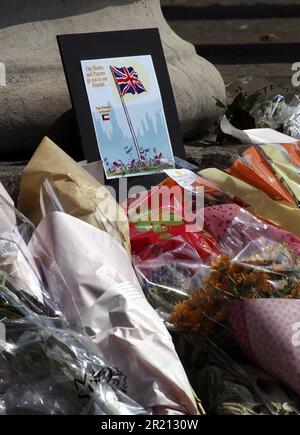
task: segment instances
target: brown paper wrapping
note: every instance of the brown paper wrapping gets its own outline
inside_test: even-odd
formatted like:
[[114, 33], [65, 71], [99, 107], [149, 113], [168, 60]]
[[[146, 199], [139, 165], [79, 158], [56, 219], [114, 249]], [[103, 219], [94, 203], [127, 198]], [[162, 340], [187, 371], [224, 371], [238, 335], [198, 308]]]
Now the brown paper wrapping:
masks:
[[129, 225], [125, 212], [118, 204], [109, 191], [54, 143], [49, 138], [45, 137], [41, 143], [30, 161], [24, 171], [21, 180], [19, 206], [21, 211], [37, 226], [43, 218], [40, 205], [40, 193], [43, 183], [47, 178], [51, 183], [57, 196], [63, 207], [65, 212], [86, 222], [108, 233], [122, 244], [130, 255]]

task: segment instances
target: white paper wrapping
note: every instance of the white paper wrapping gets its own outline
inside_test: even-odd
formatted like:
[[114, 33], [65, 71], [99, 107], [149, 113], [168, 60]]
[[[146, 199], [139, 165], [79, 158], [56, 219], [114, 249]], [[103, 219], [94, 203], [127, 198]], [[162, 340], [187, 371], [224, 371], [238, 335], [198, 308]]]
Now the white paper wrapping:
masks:
[[270, 128], [263, 128], [240, 130], [238, 129], [231, 124], [230, 123], [225, 115], [224, 115], [221, 121], [220, 126], [223, 133], [227, 134], [236, 138], [240, 140], [241, 142], [249, 144], [260, 144], [267, 143], [265, 144], [274, 143], [292, 143], [298, 140], [295, 138], [279, 132]]
[[81, 319], [68, 307], [73, 305], [68, 290], [61, 297], [66, 316], [69, 320], [76, 323], [81, 321], [107, 360], [112, 362], [128, 376], [128, 394], [150, 412], [156, 414], [197, 414], [197, 409], [192, 390], [184, 370], [177, 355], [171, 338], [161, 319], [147, 301], [136, 277], [125, 249], [108, 234], [67, 214], [56, 212], [49, 214], [40, 224], [30, 244], [31, 252], [47, 263], [53, 261], [58, 264], [67, 285], [71, 292]]

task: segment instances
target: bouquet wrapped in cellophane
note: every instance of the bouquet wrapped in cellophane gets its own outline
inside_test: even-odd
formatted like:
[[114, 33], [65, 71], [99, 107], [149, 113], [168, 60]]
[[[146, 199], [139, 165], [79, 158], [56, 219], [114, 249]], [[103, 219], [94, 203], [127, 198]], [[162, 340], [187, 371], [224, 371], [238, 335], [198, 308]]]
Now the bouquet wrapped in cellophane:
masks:
[[[126, 375], [126, 392], [150, 414], [197, 414], [198, 410], [197, 403], [184, 369], [176, 352], [170, 335], [163, 322], [148, 302], [142, 290], [132, 266], [129, 245], [123, 242], [129, 237], [129, 224], [126, 214], [107, 192], [105, 187], [100, 185], [54, 144], [45, 138], [25, 170], [21, 194], [24, 212], [29, 210], [39, 224], [29, 244], [30, 251], [36, 261], [41, 263], [44, 278], [51, 298], [63, 306], [66, 319], [72, 324], [85, 330], [105, 360]], [[60, 278], [71, 292], [57, 290], [57, 283], [52, 269], [59, 265]], [[31, 197], [31, 208], [26, 201]], [[78, 193], [74, 196], [73, 189]], [[75, 304], [70, 303], [73, 299]]]
[[[184, 229], [181, 234], [171, 228], [183, 228], [187, 225], [180, 201], [170, 201], [169, 206], [160, 206], [164, 211], [168, 208], [181, 217], [175, 224], [167, 221], [140, 223], [135, 212], [145, 199], [131, 202], [129, 210], [133, 258], [134, 265], [148, 299], [154, 306], [174, 334], [185, 337], [189, 350], [182, 353], [180, 349], [182, 342], [177, 341], [177, 349], [181, 355], [189, 372], [196, 363], [194, 358], [192, 366], [186, 361], [197, 348], [197, 358], [201, 360], [203, 366], [212, 364], [211, 356], [212, 346], [208, 346], [208, 340], [215, 346], [213, 354], [225, 361], [229, 354], [231, 359], [245, 360], [254, 367], [259, 367], [283, 385], [288, 386], [290, 400], [288, 410], [280, 399], [270, 407], [270, 400], [258, 387], [250, 393], [255, 397], [259, 394], [262, 405], [256, 413], [297, 413], [295, 402], [300, 395], [300, 247], [300, 240], [293, 234], [259, 219], [245, 209], [241, 200], [221, 193], [219, 188], [208, 185], [208, 181], [199, 177], [196, 181], [204, 186], [203, 208], [197, 212], [204, 214], [203, 229], [189, 234]], [[200, 386], [193, 376], [192, 384], [201, 399], [205, 383]], [[166, 182], [172, 184], [177, 182], [175, 176]], [[211, 397], [206, 406], [214, 408]], [[254, 399], [248, 411], [253, 414]], [[218, 367], [226, 371], [226, 362]], [[234, 380], [241, 388], [242, 382]], [[208, 356], [205, 363], [204, 353]]]
[[65, 415], [92, 414], [145, 414], [145, 409], [127, 396], [127, 375], [104, 359], [100, 350], [96, 348], [81, 326], [68, 322], [64, 314], [66, 307], [61, 303], [60, 294], [68, 293], [68, 313], [72, 310], [76, 311], [76, 306], [67, 286], [60, 273], [59, 268], [52, 263], [51, 274], [52, 283], [56, 285], [55, 297], [50, 296], [44, 274], [45, 266], [33, 256], [28, 246], [34, 230], [33, 225], [13, 207], [12, 202], [0, 183], [0, 361], [0, 414], [40, 414]]

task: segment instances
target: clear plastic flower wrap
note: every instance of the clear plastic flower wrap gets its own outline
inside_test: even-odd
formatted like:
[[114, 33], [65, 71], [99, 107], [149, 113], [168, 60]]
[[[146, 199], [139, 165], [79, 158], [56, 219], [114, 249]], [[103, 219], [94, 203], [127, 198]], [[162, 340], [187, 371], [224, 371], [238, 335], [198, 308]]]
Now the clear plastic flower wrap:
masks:
[[[31, 300], [31, 309], [15, 295], [19, 293], [14, 290], [11, 282], [2, 274], [0, 288], [0, 311], [3, 336], [0, 341], [1, 358], [0, 385], [1, 411], [6, 414], [43, 414], [60, 415], [105, 414], [145, 414], [144, 409], [126, 396], [126, 375], [116, 368], [106, 363], [87, 337], [71, 328], [62, 318], [49, 317], [42, 307], [34, 307]], [[36, 308], [37, 313], [30, 310]]]
[[[261, 367], [300, 396], [300, 325], [299, 321], [300, 305], [300, 239], [296, 236], [256, 217], [240, 205], [241, 201], [233, 197], [230, 203], [224, 194], [225, 204], [205, 200], [202, 211], [204, 215], [204, 226], [197, 236], [197, 240], [209, 240], [210, 252], [206, 249], [204, 256], [193, 238], [184, 233], [180, 236], [170, 234], [165, 240], [154, 240], [153, 245], [145, 244], [143, 249], [143, 233], [145, 238], [149, 237], [147, 231], [139, 233], [139, 244], [135, 246], [136, 228], [131, 233], [133, 240], [133, 261], [144, 290], [148, 297], [169, 328], [191, 336], [197, 346], [205, 343], [208, 338], [225, 351], [231, 352], [238, 346], [253, 364]], [[152, 233], [157, 223], [150, 222]]]
[[[218, 272], [220, 292], [215, 295], [217, 299], [225, 299], [256, 296], [263, 297], [283, 297], [288, 294], [292, 297], [297, 296], [300, 267], [300, 261], [298, 257], [300, 250], [300, 240], [294, 235], [260, 220], [238, 205], [239, 204], [227, 204], [204, 207], [205, 222], [203, 231], [198, 234], [197, 242], [201, 241], [202, 253], [193, 239], [177, 235], [144, 248], [135, 253], [133, 260], [137, 274], [140, 278], [145, 292], [149, 299], [164, 319], [168, 321], [173, 318], [174, 314], [189, 298], [194, 296], [210, 277], [215, 278]], [[243, 295], [240, 284], [245, 276], [245, 281], [248, 274], [257, 280], [251, 294], [251, 283]], [[191, 325], [195, 321], [193, 328], [197, 326], [198, 319], [188, 312], [186, 321]], [[233, 287], [235, 270], [241, 269], [241, 276], [237, 277], [236, 289]], [[295, 284], [295, 293], [291, 291]]]
[[52, 263], [51, 275], [53, 284], [57, 286], [55, 297], [50, 296], [47, 290], [47, 283], [43, 275], [46, 266], [34, 260], [26, 243], [31, 239], [34, 229], [33, 225], [13, 207], [12, 202], [0, 184], [0, 363], [0, 414], [75, 414], [146, 414], [144, 408], [127, 396], [127, 375], [103, 359], [100, 349], [96, 348], [79, 323], [76, 327], [68, 321], [63, 313], [65, 309], [58, 294], [68, 293], [68, 312], [77, 310], [71, 293], [61, 275], [58, 267]]
[[219, 258], [212, 259], [208, 273], [203, 277], [200, 288], [194, 292], [184, 306], [177, 306], [173, 314], [172, 321], [183, 324], [191, 308], [194, 313], [194, 322], [190, 327], [203, 330], [224, 348], [238, 344], [250, 361], [260, 367], [293, 390], [300, 397], [300, 352], [298, 336], [299, 331], [300, 295], [300, 240], [292, 234], [264, 222], [253, 216], [245, 210], [236, 208], [236, 212], [231, 223], [219, 234], [218, 243], [222, 254]]
[[[298, 94], [285, 96], [279, 94], [268, 97], [270, 98], [261, 97], [254, 106], [250, 112], [255, 119], [257, 128], [271, 128], [275, 130], [283, 131], [287, 134], [293, 132], [293, 137], [297, 138], [299, 134], [299, 126], [295, 117], [300, 107], [300, 99]], [[291, 124], [291, 123], [298, 128], [294, 131], [288, 131], [287, 126]]]
[[[190, 227], [194, 219], [196, 223], [197, 205], [197, 197], [193, 195], [186, 201], [182, 193], [184, 189], [180, 186], [178, 190], [174, 190], [165, 204], [159, 204], [160, 189], [153, 189], [143, 198], [129, 201], [128, 213], [130, 217], [130, 223], [131, 243], [133, 255], [133, 263], [138, 277], [148, 299], [163, 319], [168, 323], [168, 318], [175, 304], [185, 299], [197, 284], [194, 279], [198, 272], [201, 265], [205, 265], [209, 260], [211, 256], [218, 255], [220, 252], [215, 239], [209, 231], [204, 231], [195, 223], [191, 232]], [[232, 203], [231, 198], [225, 195], [197, 175], [194, 182], [205, 183], [205, 204], [217, 204], [224, 202]], [[176, 182], [170, 178], [160, 185], [171, 190], [176, 186]], [[187, 202], [191, 205], [191, 209], [187, 210]], [[186, 173], [181, 170], [176, 173]], [[198, 213], [203, 213], [201, 208]], [[151, 208], [155, 204], [156, 209]]]

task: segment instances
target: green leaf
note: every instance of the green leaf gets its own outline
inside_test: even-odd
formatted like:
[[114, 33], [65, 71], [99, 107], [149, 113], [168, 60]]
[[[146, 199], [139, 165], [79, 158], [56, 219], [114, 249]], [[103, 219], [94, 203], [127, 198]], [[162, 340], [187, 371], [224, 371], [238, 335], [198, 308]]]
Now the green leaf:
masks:
[[238, 112], [243, 109], [246, 101], [246, 97], [245, 96], [241, 91], [235, 98], [232, 103], [228, 106], [228, 114], [232, 115], [237, 112]]
[[152, 227], [152, 226], [151, 222], [147, 221], [140, 221], [135, 224], [135, 226], [136, 230], [140, 232], [144, 232], [149, 231]]
[[215, 97], [213, 97], [216, 101], [216, 106], [225, 110], [226, 110], [226, 106], [222, 101]]
[[171, 221], [163, 221], [162, 223], [163, 225], [174, 226], [178, 226], [182, 224], [183, 223], [182, 219], [181, 221], [176, 221], [178, 220], [174, 221], [173, 220]]
[[246, 111], [250, 112], [257, 101], [258, 97], [258, 94], [253, 94], [248, 96], [247, 95], [245, 103], [244, 108]]
[[154, 233], [157, 233], [166, 231], [166, 227], [158, 223], [159, 224], [153, 224], [153, 228], [152, 228]]
[[162, 239], [167, 239], [173, 236], [171, 235], [173, 234], [167, 233], [163, 233], [165, 234], [161, 234], [159, 238]]

